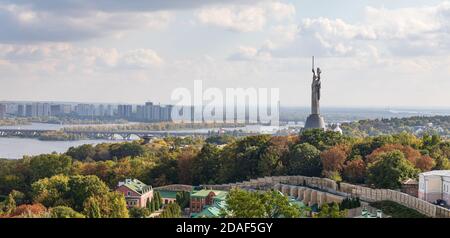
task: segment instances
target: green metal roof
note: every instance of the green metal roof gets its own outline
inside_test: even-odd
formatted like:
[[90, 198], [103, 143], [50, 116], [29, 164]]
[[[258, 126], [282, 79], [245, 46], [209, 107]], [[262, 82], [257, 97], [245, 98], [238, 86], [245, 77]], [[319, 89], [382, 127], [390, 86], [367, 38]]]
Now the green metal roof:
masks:
[[217, 190], [213, 190], [201, 189], [203, 190], [196, 191], [191, 194], [191, 197], [197, 197], [204, 198], [208, 196], [210, 192], [214, 192], [216, 196], [215, 195], [214, 199], [218, 199], [221, 200], [225, 198], [227, 194], [227, 192], [225, 191]]
[[125, 186], [130, 189], [137, 193], [142, 194], [143, 194], [151, 190], [152, 188], [152, 187], [147, 185], [140, 181], [136, 179], [127, 179], [121, 185]]
[[221, 209], [215, 206], [208, 206], [199, 213], [195, 213], [197, 214], [193, 215], [193, 218], [204, 218], [202, 217], [211, 218], [216, 218], [220, 217]]
[[158, 191], [163, 199], [164, 198], [176, 199], [177, 192], [175, 191], [159, 190]]

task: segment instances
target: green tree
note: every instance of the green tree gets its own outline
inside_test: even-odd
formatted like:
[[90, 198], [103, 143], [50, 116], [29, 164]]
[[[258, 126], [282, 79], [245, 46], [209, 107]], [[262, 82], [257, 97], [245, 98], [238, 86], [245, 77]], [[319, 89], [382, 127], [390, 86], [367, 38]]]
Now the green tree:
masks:
[[129, 209], [129, 214], [131, 218], [144, 218], [148, 217], [151, 213], [151, 211], [147, 208], [146, 208], [133, 207]]
[[261, 194], [257, 192], [253, 192], [237, 189], [232, 189], [227, 197], [227, 204], [226, 209], [221, 213], [229, 217], [238, 218], [293, 218], [300, 217], [302, 213], [299, 207], [290, 203], [287, 197], [276, 191], [267, 191]]
[[154, 197], [156, 210], [158, 210], [162, 207], [163, 203], [162, 205], [162, 199], [159, 192], [157, 191], [154, 192]]
[[90, 159], [94, 159], [96, 154], [96, 150], [95, 149], [92, 145], [88, 144], [87, 144], [76, 147], [70, 147], [66, 153], [66, 155], [70, 156], [71, 157], [75, 160], [83, 161], [84, 160]]
[[16, 208], [16, 203], [14, 198], [12, 194], [10, 193], [6, 198], [4, 202], [3, 212], [7, 214], [8, 215], [12, 213], [13, 213]]
[[345, 218], [347, 215], [347, 211], [345, 210], [340, 210], [339, 205], [336, 203], [334, 201], [331, 207], [326, 203], [323, 205], [322, 206], [319, 213], [318, 214], [318, 218]]
[[401, 182], [409, 178], [415, 178], [418, 172], [408, 160], [406, 160], [402, 152], [396, 150], [391, 152], [381, 154], [379, 159], [373, 163], [368, 165], [368, 183], [373, 185], [378, 188], [396, 189], [401, 187]]
[[50, 178], [44, 178], [37, 181], [32, 184], [32, 198], [35, 203], [40, 203], [47, 207], [53, 207], [61, 205], [71, 205], [67, 198], [68, 193], [70, 189], [69, 186], [69, 177], [62, 175], [56, 175]]
[[192, 164], [192, 170], [193, 184], [197, 185], [207, 183], [214, 182], [220, 168], [219, 159], [218, 161], [220, 151], [216, 145], [206, 143], [202, 148], [199, 154], [193, 159]]
[[104, 194], [108, 193], [109, 189], [107, 185], [103, 182], [96, 176], [91, 175], [85, 176], [76, 175], [69, 178], [69, 187], [70, 189], [68, 193], [68, 197], [72, 200], [73, 208], [78, 211], [80, 211], [83, 209], [83, 205], [85, 201], [88, 197], [95, 196], [100, 196]]
[[287, 197], [277, 191], [272, 190], [266, 192], [261, 195], [261, 200], [264, 206], [265, 212], [265, 217], [270, 218], [296, 218], [300, 217], [301, 213], [299, 207], [296, 206], [290, 203]]
[[102, 218], [102, 212], [100, 206], [100, 201], [94, 196], [87, 198], [84, 203], [84, 207], [83, 212], [86, 217], [91, 218]]
[[84, 203], [83, 208], [84, 206], [83, 213], [89, 218], [128, 218], [129, 216], [128, 210], [127, 208], [125, 199], [123, 195], [116, 192], [108, 192], [101, 195], [95, 195], [88, 197]]
[[180, 191], [182, 192], [177, 192], [176, 197], [176, 201], [179, 206], [183, 209], [189, 206], [190, 200], [190, 193], [186, 191]]
[[265, 208], [258, 194], [239, 189], [232, 189], [227, 196], [227, 204], [225, 213], [230, 217], [235, 218], [265, 218]]
[[171, 203], [166, 206], [160, 215], [159, 218], [180, 218], [181, 216], [181, 210], [180, 206], [176, 203]]
[[69, 156], [56, 154], [49, 154], [47, 155], [42, 155], [36, 156], [31, 158], [30, 162], [30, 166], [31, 176], [32, 181], [36, 181], [42, 178], [51, 177], [58, 174], [62, 174], [67, 175], [70, 171], [72, 163], [72, 160]]
[[50, 209], [50, 217], [53, 218], [84, 218], [86, 217], [82, 214], [75, 211], [71, 208], [66, 206], [58, 206]]
[[293, 147], [288, 156], [288, 160], [284, 162], [286, 163], [285, 167], [287, 168], [288, 174], [293, 175], [316, 176], [320, 176], [322, 171], [322, 163], [320, 157], [320, 151], [315, 147], [307, 143], [301, 143], [303, 144], [298, 144]]
[[110, 152], [111, 156], [115, 157], [119, 159], [127, 157], [136, 157], [141, 156], [145, 153], [143, 146], [137, 143], [132, 142], [134, 143], [126, 143], [116, 144], [111, 147]]
[[339, 133], [338, 132], [330, 131], [329, 130], [325, 131], [321, 129], [308, 129], [310, 130], [305, 130], [300, 133], [299, 137], [300, 143], [307, 143], [314, 146], [315, 147], [320, 150], [324, 150], [332, 146], [334, 146], [341, 143], [345, 140], [343, 136]]

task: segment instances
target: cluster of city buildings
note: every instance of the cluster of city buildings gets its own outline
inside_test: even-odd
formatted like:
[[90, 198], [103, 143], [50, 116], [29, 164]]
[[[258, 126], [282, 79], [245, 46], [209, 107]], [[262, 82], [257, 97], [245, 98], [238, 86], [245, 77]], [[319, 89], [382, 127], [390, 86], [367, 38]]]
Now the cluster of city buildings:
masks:
[[38, 102], [25, 103], [15, 102], [7, 102], [3, 103], [0, 103], [0, 119], [8, 117], [31, 117], [36, 118], [69, 116], [81, 118], [115, 118], [124, 119], [132, 121], [152, 122], [171, 121], [172, 105], [158, 105], [151, 102], [148, 102], [143, 105], [121, 104], [90, 104], [82, 103], [78, 104], [62, 103]]

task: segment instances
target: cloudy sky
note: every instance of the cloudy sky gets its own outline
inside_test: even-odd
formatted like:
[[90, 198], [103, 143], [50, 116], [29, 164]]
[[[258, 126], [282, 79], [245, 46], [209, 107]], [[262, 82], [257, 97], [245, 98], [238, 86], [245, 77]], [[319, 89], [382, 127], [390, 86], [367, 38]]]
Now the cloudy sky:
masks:
[[311, 55], [315, 55], [323, 73], [322, 106], [362, 106], [393, 107], [397, 106], [450, 107], [450, 1], [422, 0], [239, 0], [128, 0], [93, 1], [89, 0], [0, 0], [0, 100], [48, 100], [94, 102], [118, 102], [141, 103], [148, 100], [171, 104], [170, 95], [174, 89], [180, 87], [193, 88], [193, 80], [203, 80], [205, 87], [280, 88], [281, 105], [305, 106], [310, 104]]

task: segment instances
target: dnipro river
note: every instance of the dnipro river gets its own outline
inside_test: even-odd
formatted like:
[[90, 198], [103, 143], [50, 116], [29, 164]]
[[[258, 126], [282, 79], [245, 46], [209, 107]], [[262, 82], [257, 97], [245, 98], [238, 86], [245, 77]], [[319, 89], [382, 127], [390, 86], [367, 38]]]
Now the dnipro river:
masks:
[[[111, 143], [123, 141], [124, 140], [88, 140], [66, 141], [44, 141], [36, 139], [26, 138], [4, 138], [0, 137], [0, 159], [17, 159], [21, 158], [25, 155], [34, 155], [45, 154], [54, 152], [61, 153], [66, 152], [70, 147], [83, 145], [84, 144], [88, 144]], [[64, 127], [69, 127], [73, 125], [64, 125], [41, 123], [33, 123], [29, 125], [5, 126], [0, 126], [0, 129], [22, 129], [45, 130], [58, 130]], [[246, 127], [228, 128], [233, 130], [238, 129], [249, 132], [253, 132], [257, 131], [261, 133], [271, 133], [279, 127], [261, 126], [244, 126]], [[207, 132], [210, 130], [217, 130], [218, 128], [213, 129], [209, 128], [201, 129], [180, 130], [178, 131], [191, 132]]]
[[[49, 153], [56, 152], [60, 153], [65, 152], [72, 146], [79, 146], [85, 144], [95, 144], [107, 142], [112, 143], [116, 141], [110, 140], [88, 140], [66, 141], [44, 141], [36, 139], [24, 138], [0, 138], [0, 158], [13, 159], [17, 159], [21, 158], [25, 155], [36, 155]], [[1, 129], [24, 129], [47, 130], [57, 130], [63, 127], [67, 127], [69, 125], [63, 125], [40, 123], [33, 123], [29, 125], [11, 126], [0, 126]]]

